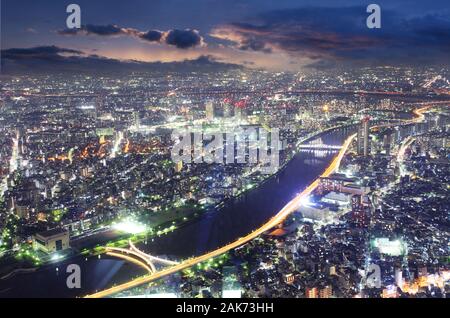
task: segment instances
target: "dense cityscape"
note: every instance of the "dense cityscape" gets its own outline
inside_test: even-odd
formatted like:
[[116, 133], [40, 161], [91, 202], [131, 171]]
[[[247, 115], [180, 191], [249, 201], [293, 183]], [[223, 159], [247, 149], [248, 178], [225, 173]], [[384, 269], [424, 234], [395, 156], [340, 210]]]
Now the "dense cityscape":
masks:
[[[307, 67], [277, 70], [228, 60], [219, 60], [203, 54], [195, 59], [166, 62], [141, 62], [125, 72], [109, 59], [92, 56], [64, 63], [65, 54], [79, 54], [57, 46], [35, 47], [2, 49], [2, 69], [0, 87], [0, 298], [26, 297], [197, 298], [447, 298], [450, 293], [449, 243], [450, 149], [450, 69], [448, 63], [383, 65], [376, 63], [361, 66]], [[61, 36], [103, 36], [117, 32], [90, 25], [82, 25], [83, 35], [73, 35], [67, 30], [60, 30]], [[163, 33], [157, 45], [175, 46], [174, 50], [192, 49], [175, 42], [178, 29]], [[144, 34], [133, 28], [132, 36], [149, 39], [150, 31]], [[130, 36], [130, 29], [121, 28], [117, 35]], [[256, 50], [253, 43], [242, 42], [250, 46], [239, 50]], [[80, 72], [72, 72], [72, 63], [79, 64]], [[82, 69], [100, 63], [99, 69]], [[71, 268], [82, 276], [70, 276]], [[205, 46], [203, 37], [195, 46]], [[98, 60], [86, 65], [88, 58]]]

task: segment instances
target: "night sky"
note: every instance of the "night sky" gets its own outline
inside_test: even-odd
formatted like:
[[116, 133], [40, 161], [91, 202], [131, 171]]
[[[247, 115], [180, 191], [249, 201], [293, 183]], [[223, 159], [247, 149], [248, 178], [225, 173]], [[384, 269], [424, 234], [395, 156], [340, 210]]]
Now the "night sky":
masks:
[[[368, 65], [399, 64], [416, 65], [431, 64], [448, 65], [450, 58], [450, 5], [448, 0], [377, 0], [365, 1], [313, 0], [131, 0], [127, 1], [111, 0], [74, 0], [68, 1], [52, 0], [2, 0], [2, 56], [5, 60], [21, 63], [25, 60], [47, 59], [58, 58], [60, 62], [72, 56], [88, 59], [92, 57], [151, 62], [171, 62], [208, 56], [211, 60], [277, 70], [297, 70], [312, 66], [323, 67], [341, 65]], [[66, 6], [71, 3], [80, 4], [82, 12], [82, 29], [75, 31], [66, 29]], [[366, 6], [372, 2], [381, 5], [381, 29], [368, 29], [366, 25]]]

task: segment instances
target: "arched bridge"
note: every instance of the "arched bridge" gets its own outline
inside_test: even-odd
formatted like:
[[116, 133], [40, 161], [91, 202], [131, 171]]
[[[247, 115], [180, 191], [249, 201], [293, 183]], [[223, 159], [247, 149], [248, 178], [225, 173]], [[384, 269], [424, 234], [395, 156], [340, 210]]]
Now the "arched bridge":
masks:
[[158, 271], [155, 264], [159, 264], [165, 266], [169, 266], [178, 265], [178, 262], [173, 261], [157, 257], [146, 253], [138, 249], [130, 240], [129, 243], [129, 248], [107, 247], [106, 250], [106, 254], [112, 256], [120, 258], [129, 261], [142, 267], [146, 269], [150, 273], [155, 273]]

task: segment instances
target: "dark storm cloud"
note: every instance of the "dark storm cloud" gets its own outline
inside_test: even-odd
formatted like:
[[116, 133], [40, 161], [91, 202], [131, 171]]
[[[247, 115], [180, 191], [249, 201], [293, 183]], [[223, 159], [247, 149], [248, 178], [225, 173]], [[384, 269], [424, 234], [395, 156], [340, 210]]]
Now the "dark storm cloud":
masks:
[[3, 59], [19, 60], [24, 59], [37, 59], [56, 60], [64, 58], [64, 54], [77, 55], [82, 55], [83, 52], [75, 50], [57, 47], [58, 46], [40, 46], [42, 47], [26, 48], [13, 48], [0, 51]]
[[202, 43], [202, 39], [198, 32], [199, 31], [189, 29], [183, 30], [179, 30], [175, 29], [167, 32], [165, 40], [167, 44], [176, 46], [176, 47], [181, 49], [185, 49], [197, 46]]
[[174, 46], [181, 49], [188, 49], [203, 44], [203, 39], [197, 30], [188, 29], [182, 30], [177, 29], [166, 31], [150, 30], [145, 32], [130, 28], [123, 28], [113, 24], [109, 25], [85, 25], [78, 29], [67, 29], [58, 31], [59, 34], [72, 36], [79, 35], [93, 35], [110, 37], [113, 36], [130, 36], [148, 42], [156, 42]]
[[163, 32], [155, 30], [151, 30], [141, 34], [140, 37], [142, 39], [151, 42], [160, 42], [163, 36]]
[[450, 20], [449, 16], [428, 15], [420, 18], [407, 18], [394, 11], [382, 10], [381, 21], [382, 29], [368, 29], [366, 25], [366, 19], [368, 15], [365, 5], [360, 7], [334, 8], [313, 7], [291, 10], [278, 10], [259, 15], [251, 22], [238, 22], [220, 26], [214, 29], [211, 36], [234, 43], [235, 47], [241, 49], [259, 51], [269, 48], [315, 59], [368, 61], [372, 62], [389, 60], [390, 62], [422, 60], [429, 59], [432, 63], [434, 58], [442, 61], [450, 43]]

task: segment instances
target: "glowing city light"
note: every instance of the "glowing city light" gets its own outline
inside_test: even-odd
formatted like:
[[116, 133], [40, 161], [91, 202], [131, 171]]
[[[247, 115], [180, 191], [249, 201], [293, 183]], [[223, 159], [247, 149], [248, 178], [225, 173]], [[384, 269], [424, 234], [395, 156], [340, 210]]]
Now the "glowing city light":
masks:
[[310, 196], [304, 196], [306, 197], [302, 197], [300, 200], [300, 205], [303, 206], [310, 206], [312, 203], [311, 199], [310, 201]]
[[130, 220], [126, 220], [119, 223], [113, 225], [113, 229], [123, 232], [131, 234], [137, 234], [142, 233], [146, 231], [146, 226], [135, 221]]

